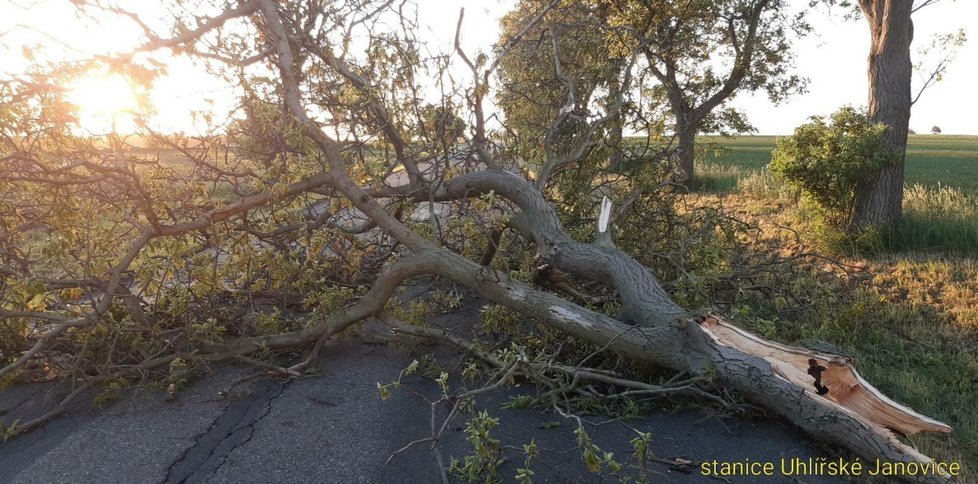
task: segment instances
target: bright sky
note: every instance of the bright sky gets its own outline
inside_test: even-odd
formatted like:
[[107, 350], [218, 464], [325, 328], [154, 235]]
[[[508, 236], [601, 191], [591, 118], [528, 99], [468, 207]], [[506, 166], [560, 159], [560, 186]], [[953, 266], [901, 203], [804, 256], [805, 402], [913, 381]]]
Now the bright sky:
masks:
[[[735, 104], [744, 109], [761, 134], [787, 134], [813, 114], [827, 114], [843, 104], [865, 105], [867, 93], [866, 65], [869, 43], [868, 29], [863, 20], [845, 21], [839, 16], [832, 18], [823, 11], [816, 11], [810, 17], [817, 34], [797, 43], [798, 70], [811, 80], [808, 94], [798, 96], [779, 106], [770, 105], [765, 96], [740, 96]], [[0, 0], [0, 74], [22, 73], [28, 63], [22, 53], [25, 45], [46, 45], [50, 56], [78, 57], [82, 53], [102, 53], [123, 50], [135, 44], [140, 32], [129, 23], [105, 24], [93, 29], [77, 18], [69, 0]], [[930, 88], [914, 108], [910, 126], [923, 134], [936, 124], [947, 134], [978, 134], [978, 97], [974, 88], [978, 73], [978, 0], [945, 0], [915, 13], [915, 48], [928, 44], [932, 35], [964, 28], [972, 39], [960, 52], [942, 82]], [[213, 102], [215, 113], [233, 105], [234, 91], [220, 81], [203, 74], [202, 69], [184, 58], [166, 57], [171, 75], [158, 81], [150, 95], [158, 113], [151, 122], [156, 129], [194, 131], [205, 128], [205, 122], [190, 116], [190, 111], [207, 109]], [[513, 0], [418, 0], [419, 18], [425, 30], [419, 35], [428, 41], [429, 51], [442, 52], [451, 49], [459, 7], [467, 7], [462, 43], [468, 51], [488, 49], [498, 35], [498, 20], [508, 9]], [[113, 123], [122, 130], [129, 119], [122, 111], [135, 108], [135, 102], [119, 79], [84, 80], [71, 88], [92, 131], [111, 129]], [[131, 0], [118, 2], [123, 5], [135, 5], [158, 19], [158, 3]], [[790, 0], [800, 9], [809, 0]], [[50, 36], [60, 39], [64, 46], [53, 43]], [[33, 29], [42, 29], [47, 36]]]
[[[869, 29], [864, 20], [846, 21], [839, 17], [833, 19], [821, 12], [816, 12], [810, 17], [817, 34], [796, 43], [799, 72], [810, 79], [809, 94], [797, 96], [780, 106], [774, 106], [763, 96], [745, 96], [735, 101], [737, 106], [745, 109], [761, 134], [788, 134], [814, 114], [828, 114], [843, 105], [866, 106], [868, 93], [867, 64], [870, 41]], [[918, 48], [929, 45], [934, 34], [951, 33], [964, 28], [969, 39], [945, 74], [944, 80], [928, 88], [912, 110], [910, 126], [919, 133], [929, 133], [932, 126], [940, 126], [944, 134], [978, 134], [978, 92], [975, 87], [978, 80], [978, 0], [944, 0], [914, 13], [915, 40], [913, 46], [914, 63]], [[913, 94], [922, 82], [915, 76]], [[791, 0], [795, 4], [807, 4], [807, 0]]]

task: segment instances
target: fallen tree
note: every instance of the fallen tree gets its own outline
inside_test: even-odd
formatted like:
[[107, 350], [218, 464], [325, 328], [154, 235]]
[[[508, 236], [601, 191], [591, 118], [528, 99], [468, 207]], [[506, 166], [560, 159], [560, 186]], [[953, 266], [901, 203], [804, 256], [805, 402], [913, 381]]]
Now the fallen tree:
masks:
[[[471, 59], [460, 46], [463, 18], [456, 34], [455, 55], [473, 74], [473, 85], [452, 91], [467, 104], [473, 127], [464, 143], [452, 145], [437, 133], [426, 133], [421, 117], [417, 38], [404, 15], [391, 27], [390, 3], [281, 5], [271, 0], [250, 0], [208, 18], [177, 24], [178, 36], [166, 37], [140, 22], [148, 40], [138, 51], [174, 48], [218, 64], [240, 75], [247, 114], [237, 126], [247, 136], [161, 140], [191, 164], [191, 173], [163, 170], [160, 160], [127, 155], [65, 133], [56, 139], [47, 131], [7, 125], [3, 182], [10, 194], [4, 263], [4, 304], [0, 316], [22, 340], [0, 374], [0, 379], [44, 364], [77, 384], [65, 400], [45, 415], [17, 427], [20, 432], [42, 425], [87, 389], [116, 379], [179, 366], [182, 361], [225, 359], [259, 363], [254, 357], [272, 351], [313, 347], [310, 357], [290, 367], [271, 366], [272, 374], [297, 376], [314, 358], [323, 341], [365, 319], [391, 320], [392, 300], [402, 282], [425, 274], [445, 277], [489, 300], [627, 358], [714, 380], [777, 412], [815, 437], [844, 446], [867, 458], [911, 462], [931, 461], [896, 437], [924, 431], [948, 432], [952, 429], [889, 399], [862, 378], [844, 357], [779, 344], [748, 333], [717, 312], [692, 312], [678, 306], [647, 267], [614, 245], [613, 225], [647, 187], [635, 186], [616, 210], [605, 202], [591, 243], [572, 238], [547, 195], [551, 177], [574, 166], [596, 143], [603, 125], [617, 118], [630, 93], [627, 77], [604, 114], [585, 117], [587, 127], [539, 162], [539, 175], [531, 178], [512, 153], [493, 145], [483, 105], [499, 60]], [[506, 231], [513, 231], [532, 243], [538, 270], [555, 270], [608, 287], [621, 309], [611, 316], [515, 277], [492, 262]], [[70, 244], [59, 247], [75, 261], [60, 270], [22, 249], [39, 234], [58, 238], [96, 215], [107, 221], [86, 226], [90, 233], [73, 243], [109, 256], [89, 260]], [[280, 287], [314, 288], [333, 283], [330, 294], [307, 291], [299, 304], [313, 309], [310, 318], [271, 325], [253, 310], [257, 298], [268, 296], [290, 306]], [[51, 125], [34, 103], [61, 102], [36, 82], [9, 82], [3, 95], [39, 126]], [[435, 215], [435, 203], [459, 208], [469, 221], [461, 227]], [[368, 39], [364, 57], [357, 57], [347, 41], [355, 30]], [[248, 314], [258, 321], [246, 330], [221, 321]], [[99, 4], [88, 7], [135, 20], [139, 15]], [[92, 201], [87, 206], [58, 190], [67, 184]], [[406, 216], [420, 206], [428, 208], [427, 219], [419, 223]], [[474, 233], [488, 250], [476, 252], [464, 239]], [[562, 128], [569, 112], [555, 119], [547, 139]], [[74, 214], [59, 211], [67, 198], [78, 204]], [[447, 76], [448, 64], [437, 64], [433, 77]], [[363, 293], [341, 292], [341, 288], [369, 286]], [[227, 199], [216, 197], [216, 186], [231, 191]], [[232, 304], [243, 293], [247, 304]], [[203, 184], [213, 188], [193, 194]]]

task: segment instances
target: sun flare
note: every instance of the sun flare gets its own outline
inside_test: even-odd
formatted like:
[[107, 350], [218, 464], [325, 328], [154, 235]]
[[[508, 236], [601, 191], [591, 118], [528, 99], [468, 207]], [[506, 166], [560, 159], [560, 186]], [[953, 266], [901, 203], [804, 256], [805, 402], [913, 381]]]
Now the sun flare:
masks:
[[109, 74], [84, 77], [67, 85], [66, 100], [77, 108], [78, 125], [82, 130], [95, 134], [130, 131], [134, 128], [133, 117], [139, 106], [138, 100], [130, 83], [120, 75]]

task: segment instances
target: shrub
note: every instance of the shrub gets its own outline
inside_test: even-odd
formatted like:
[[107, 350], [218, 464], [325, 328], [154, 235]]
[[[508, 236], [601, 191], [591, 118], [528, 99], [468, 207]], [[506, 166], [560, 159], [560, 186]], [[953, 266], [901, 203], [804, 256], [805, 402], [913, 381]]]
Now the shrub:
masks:
[[771, 168], [773, 172], [793, 186], [800, 188], [805, 195], [815, 201], [832, 224], [849, 226], [855, 195], [864, 184], [883, 166], [893, 159], [885, 144], [884, 136], [886, 128], [883, 124], [872, 124], [867, 116], [850, 107], [843, 107], [827, 119], [819, 116], [812, 117], [811, 122], [798, 127], [792, 136], [779, 139], [772, 157]]

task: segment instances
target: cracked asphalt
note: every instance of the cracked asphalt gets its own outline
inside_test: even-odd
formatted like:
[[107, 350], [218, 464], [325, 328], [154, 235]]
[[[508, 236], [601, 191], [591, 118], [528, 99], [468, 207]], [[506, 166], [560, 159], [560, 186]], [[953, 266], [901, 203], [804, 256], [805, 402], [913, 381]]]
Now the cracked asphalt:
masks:
[[[394, 452], [411, 442], [431, 435], [431, 405], [409, 391], [394, 389], [389, 400], [381, 401], [375, 384], [393, 382], [401, 371], [424, 351], [346, 339], [327, 344], [320, 362], [321, 374], [291, 381], [255, 380], [245, 393], [224, 399], [217, 394], [235, 379], [249, 373], [245, 368], [215, 367], [211, 374], [187, 388], [175, 401], [166, 401], [162, 391], [135, 393], [98, 410], [82, 403], [40, 430], [0, 445], [0, 483], [387, 483], [426, 483], [443, 481], [431, 442], [416, 444], [387, 461]], [[675, 413], [657, 412], [624, 423], [588, 416], [586, 426], [595, 443], [615, 455], [634, 479], [639, 475], [629, 442], [637, 430], [652, 433], [651, 451], [659, 461], [671, 461], [678, 457], [695, 461], [829, 457], [833, 454], [781, 421], [724, 419], [691, 410]], [[504, 481], [510, 483], [525, 457], [519, 449], [533, 438], [540, 449], [540, 457], [532, 465], [535, 482], [618, 482], [620, 476], [590, 474], [583, 464], [574, 433], [577, 424], [547, 411], [500, 408], [519, 388], [490, 393], [478, 403], [501, 423], [491, 434], [500, 440], [505, 462], [500, 471]], [[6, 423], [31, 416], [67, 390], [56, 385], [28, 385], [0, 391], [0, 421]], [[464, 438], [465, 416], [455, 419], [436, 446], [445, 463], [469, 453], [470, 445]], [[644, 472], [649, 482], [717, 482], [694, 469], [679, 469], [654, 461]], [[432, 380], [414, 377], [402, 381], [414, 392], [432, 397], [439, 392]], [[843, 482], [813, 477], [804, 482]], [[759, 482], [755, 477], [731, 482]], [[775, 478], [766, 482], [799, 482]], [[437, 418], [448, 410], [439, 408]]]
[[192, 446], [187, 448], [168, 468], [164, 482], [169, 483], [198, 482], [204, 481], [222, 466], [227, 456], [239, 447], [248, 443], [254, 435], [254, 426], [268, 415], [276, 398], [282, 394], [286, 384], [265, 379], [257, 384], [251, 397], [231, 401], [220, 416], [212, 422], [207, 431], [197, 436]]

